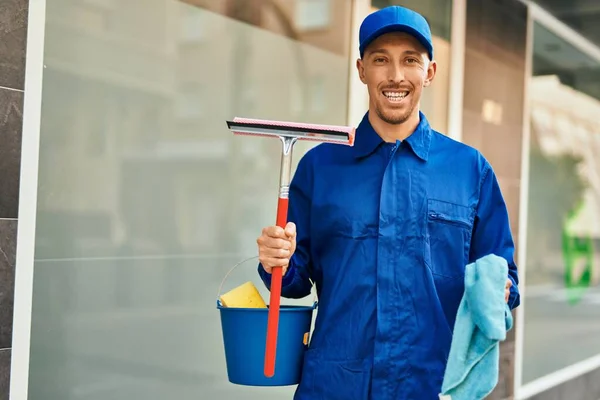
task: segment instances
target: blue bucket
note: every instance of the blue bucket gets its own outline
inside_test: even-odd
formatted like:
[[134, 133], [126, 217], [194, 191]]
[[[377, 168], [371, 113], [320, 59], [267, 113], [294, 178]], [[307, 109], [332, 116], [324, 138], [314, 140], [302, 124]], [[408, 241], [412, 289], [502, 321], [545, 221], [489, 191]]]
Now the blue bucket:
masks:
[[226, 359], [228, 378], [231, 383], [249, 386], [281, 386], [296, 385], [300, 383], [304, 354], [308, 346], [308, 338], [310, 334], [313, 312], [317, 306], [317, 301], [311, 306], [280, 306], [280, 313], [274, 376], [269, 378], [264, 375], [264, 367], [268, 314], [268, 309], [252, 308], [231, 308], [223, 307], [217, 300], [217, 307], [220, 311], [224, 348]]

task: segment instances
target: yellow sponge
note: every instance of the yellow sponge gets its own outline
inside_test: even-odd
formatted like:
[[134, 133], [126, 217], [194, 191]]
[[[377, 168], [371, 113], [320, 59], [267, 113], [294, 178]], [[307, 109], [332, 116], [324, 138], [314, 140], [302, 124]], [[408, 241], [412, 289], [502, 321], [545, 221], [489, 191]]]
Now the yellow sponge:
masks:
[[246, 282], [245, 284], [241, 285], [222, 295], [220, 297], [221, 304], [225, 307], [234, 308], [267, 308], [267, 306], [257, 289], [252, 282]]

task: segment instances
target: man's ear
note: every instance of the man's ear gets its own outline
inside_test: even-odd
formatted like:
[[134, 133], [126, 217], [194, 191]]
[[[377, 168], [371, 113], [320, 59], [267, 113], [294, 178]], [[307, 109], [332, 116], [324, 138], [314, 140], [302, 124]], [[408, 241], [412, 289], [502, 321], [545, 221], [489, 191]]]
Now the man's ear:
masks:
[[437, 64], [435, 60], [431, 60], [433, 61], [430, 61], [427, 69], [427, 73], [426, 78], [424, 84], [425, 87], [430, 86], [434, 79], [436, 74], [437, 68]]
[[356, 65], [359, 76], [360, 79], [363, 84], [366, 84], [366, 80], [364, 68], [364, 64], [362, 59], [360, 58], [358, 58], [356, 62]]

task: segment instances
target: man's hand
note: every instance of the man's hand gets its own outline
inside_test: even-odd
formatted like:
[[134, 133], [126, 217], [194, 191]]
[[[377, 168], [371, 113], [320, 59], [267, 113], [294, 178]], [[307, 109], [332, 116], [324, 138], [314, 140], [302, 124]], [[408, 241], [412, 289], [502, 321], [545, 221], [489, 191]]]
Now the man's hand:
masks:
[[505, 286], [505, 301], [507, 304], [509, 299], [510, 293], [510, 289], [512, 286], [512, 281], [509, 279], [507, 279]]
[[272, 226], [264, 228], [261, 235], [257, 240], [259, 255], [259, 260], [265, 271], [270, 274], [273, 267], [283, 267], [282, 274], [285, 275], [290, 259], [294, 253], [296, 248], [296, 227], [294, 223], [289, 222], [284, 229], [277, 226]]

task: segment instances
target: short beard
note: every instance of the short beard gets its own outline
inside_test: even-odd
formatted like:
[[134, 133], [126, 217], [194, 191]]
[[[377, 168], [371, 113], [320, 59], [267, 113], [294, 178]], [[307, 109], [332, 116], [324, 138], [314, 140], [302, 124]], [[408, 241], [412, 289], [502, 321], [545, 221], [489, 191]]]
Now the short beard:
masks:
[[412, 114], [414, 110], [414, 108], [409, 109], [407, 113], [405, 114], [400, 115], [388, 116], [383, 113], [380, 108], [376, 107], [376, 112], [380, 119], [389, 124], [393, 125], [397, 125], [405, 123], [410, 117]]

